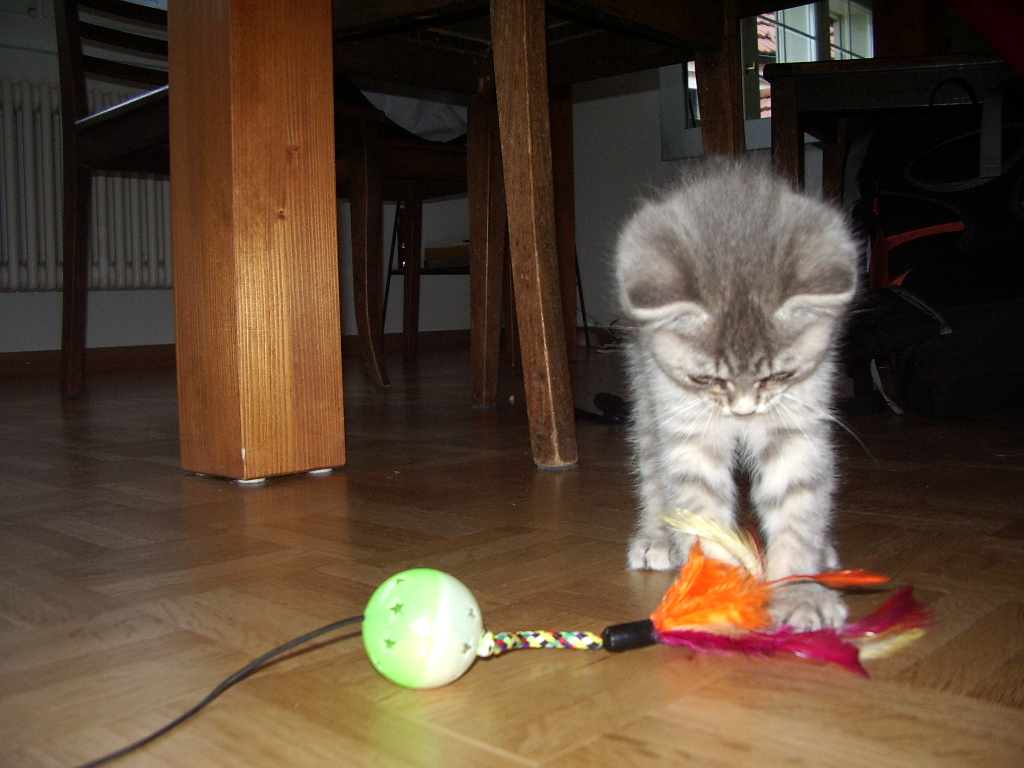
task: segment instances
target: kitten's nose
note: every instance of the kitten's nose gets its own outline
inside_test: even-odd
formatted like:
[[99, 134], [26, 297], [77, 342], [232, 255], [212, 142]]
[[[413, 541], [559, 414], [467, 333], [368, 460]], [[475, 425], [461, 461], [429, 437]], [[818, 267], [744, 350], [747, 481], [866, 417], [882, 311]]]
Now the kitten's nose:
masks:
[[730, 411], [732, 415], [743, 416], [748, 416], [754, 413], [757, 405], [755, 397], [751, 395], [740, 395], [732, 399], [729, 405]]

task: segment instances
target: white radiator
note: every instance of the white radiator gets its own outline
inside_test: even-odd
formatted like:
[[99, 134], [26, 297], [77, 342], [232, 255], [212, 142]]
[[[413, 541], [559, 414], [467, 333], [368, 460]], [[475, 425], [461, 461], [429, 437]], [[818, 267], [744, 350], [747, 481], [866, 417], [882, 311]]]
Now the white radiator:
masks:
[[[0, 80], [0, 292], [61, 290], [61, 201], [62, 190], [60, 104], [58, 89], [45, 85]], [[94, 290], [168, 288], [172, 285], [170, 246], [169, 184], [166, 179], [139, 174], [94, 175], [93, 186], [89, 286]], [[106, 93], [94, 90], [88, 94], [92, 112], [120, 102], [134, 94], [126, 93]]]

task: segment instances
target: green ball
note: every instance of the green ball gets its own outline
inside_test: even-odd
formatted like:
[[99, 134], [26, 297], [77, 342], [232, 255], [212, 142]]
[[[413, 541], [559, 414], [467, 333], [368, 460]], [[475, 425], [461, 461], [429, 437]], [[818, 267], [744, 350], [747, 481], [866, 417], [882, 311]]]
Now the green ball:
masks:
[[483, 631], [482, 619], [477, 602], [468, 588], [449, 574], [433, 569], [419, 568], [398, 573], [381, 584], [371, 597], [365, 609], [362, 630], [363, 642], [372, 664], [383, 676], [400, 685], [411, 688], [434, 688], [450, 683], [466, 672], [474, 661]]

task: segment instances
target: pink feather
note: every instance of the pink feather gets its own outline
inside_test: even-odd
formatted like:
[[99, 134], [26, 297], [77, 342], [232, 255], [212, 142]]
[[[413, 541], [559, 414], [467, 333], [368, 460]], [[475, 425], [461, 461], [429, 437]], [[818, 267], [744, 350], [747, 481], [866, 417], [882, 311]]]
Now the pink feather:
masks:
[[903, 587], [871, 614], [860, 620], [844, 627], [841, 633], [844, 637], [859, 637], [875, 635], [897, 628], [902, 631], [926, 626], [932, 622], [932, 612], [914, 599], [911, 587]]
[[931, 621], [932, 613], [913, 598], [911, 588], [907, 587], [898, 592], [868, 616], [839, 630], [825, 629], [807, 632], [796, 632], [790, 627], [783, 627], [775, 632], [751, 632], [732, 636], [690, 629], [682, 629], [656, 633], [660, 643], [687, 647], [702, 653], [740, 653], [763, 656], [779, 652], [787, 652], [805, 658], [814, 658], [837, 663], [856, 673], [867, 677], [867, 673], [859, 660], [859, 648], [847, 639], [876, 635], [892, 630], [901, 632], [926, 625]]
[[805, 658], [815, 658], [837, 663], [859, 674], [868, 676], [858, 659], [859, 652], [856, 646], [843, 640], [835, 630], [829, 629], [810, 632], [795, 632], [791, 627], [784, 627], [774, 633], [752, 632], [734, 637], [692, 630], [676, 630], [658, 633], [659, 641], [667, 644], [688, 647], [698, 652], [713, 653], [744, 653], [749, 655], [766, 656], [773, 653], [786, 652]]

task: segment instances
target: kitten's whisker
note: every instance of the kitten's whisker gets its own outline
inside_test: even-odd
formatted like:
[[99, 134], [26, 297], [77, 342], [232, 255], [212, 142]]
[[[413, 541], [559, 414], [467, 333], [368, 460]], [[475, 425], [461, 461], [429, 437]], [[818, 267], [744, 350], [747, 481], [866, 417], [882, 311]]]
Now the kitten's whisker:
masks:
[[803, 436], [806, 441], [813, 444], [814, 440], [804, 424], [802, 419], [796, 412], [792, 405], [788, 403], [783, 403], [780, 399], [779, 405], [788, 417], [788, 420], [783, 420], [780, 414], [779, 423], [783, 429], [791, 429], [794, 425]]
[[707, 417], [704, 422], [701, 431], [700, 436], [703, 440], [714, 421], [715, 413], [715, 407], [709, 403], [704, 403], [706, 414], [707, 412]]
[[779, 404], [786, 412], [790, 417], [790, 424], [795, 424], [806, 440], [812, 441], [812, 437], [805, 427], [801, 419], [795, 418], [796, 412], [792, 405], [784, 402], [780, 399]]
[[706, 403], [698, 399], [695, 399], [679, 407], [675, 407], [669, 416], [681, 416], [694, 409], [698, 409], [706, 406]]
[[[780, 413], [773, 415], [777, 417], [779, 427], [783, 429], [791, 428], [795, 425], [806, 440], [811, 440], [811, 435], [805, 427], [802, 420], [793, 418], [796, 413], [790, 403], [778, 400], [778, 409]], [[782, 412], [788, 417], [787, 421], [782, 419]]]
[[783, 397], [787, 398], [808, 408], [822, 415], [837, 424], [850, 434], [877, 466], [882, 463], [874, 456], [860, 437], [853, 429], [842, 420], [827, 410], [818, 406], [804, 401], [789, 393], [785, 393]]

